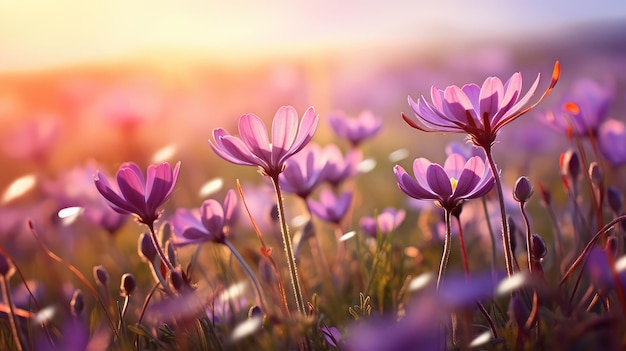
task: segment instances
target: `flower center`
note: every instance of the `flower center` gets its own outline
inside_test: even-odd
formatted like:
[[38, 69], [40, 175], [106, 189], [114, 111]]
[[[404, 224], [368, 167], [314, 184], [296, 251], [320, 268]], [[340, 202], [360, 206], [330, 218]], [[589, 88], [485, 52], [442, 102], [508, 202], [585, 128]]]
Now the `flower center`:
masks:
[[458, 184], [458, 180], [454, 178], [450, 178], [451, 188], [452, 186], [452, 191], [454, 192]]

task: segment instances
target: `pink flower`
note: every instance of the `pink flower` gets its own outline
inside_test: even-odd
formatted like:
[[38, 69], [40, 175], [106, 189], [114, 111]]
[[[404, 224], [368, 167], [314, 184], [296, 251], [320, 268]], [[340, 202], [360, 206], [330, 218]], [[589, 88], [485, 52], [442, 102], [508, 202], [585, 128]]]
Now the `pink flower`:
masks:
[[352, 198], [352, 194], [349, 192], [345, 192], [339, 197], [332, 191], [328, 189], [324, 189], [320, 194], [319, 201], [308, 200], [307, 203], [312, 213], [313, 213], [320, 218], [328, 222], [339, 224], [348, 211]]
[[111, 184], [105, 175], [99, 172], [94, 179], [97, 189], [113, 209], [119, 213], [135, 215], [141, 223], [151, 226], [160, 214], [158, 208], [171, 196], [178, 177], [180, 162], [175, 165], [174, 169], [166, 162], [156, 165], [149, 165], [146, 178], [135, 163], [125, 163], [121, 165], [117, 173], [117, 186]]
[[342, 112], [337, 112], [329, 117], [329, 122], [334, 132], [339, 136], [347, 140], [355, 147], [359, 145], [363, 141], [372, 137], [379, 132], [382, 126], [382, 120], [374, 115], [371, 111], [366, 110], [361, 112], [358, 117], [354, 118], [349, 117]]
[[219, 128], [213, 129], [213, 140], [209, 140], [210, 145], [216, 154], [231, 163], [250, 166], [258, 166], [262, 174], [275, 178], [284, 170], [287, 159], [303, 149], [312, 138], [318, 124], [319, 119], [313, 107], [307, 108], [298, 126], [298, 115], [294, 107], [288, 106], [282, 106], [275, 114], [272, 125], [271, 143], [266, 128], [262, 120], [254, 114], [246, 114], [241, 117], [238, 125], [240, 137], [231, 136], [226, 130]]
[[211, 199], [204, 201], [199, 211], [195, 210], [182, 209], [178, 209], [172, 221], [176, 237], [175, 241], [179, 245], [195, 244], [210, 241], [218, 243], [224, 243], [228, 234], [231, 223], [234, 217], [237, 204], [237, 197], [234, 190], [229, 190], [225, 198], [222, 206], [218, 201]]
[[389, 233], [396, 229], [404, 220], [406, 213], [403, 209], [397, 210], [388, 206], [376, 217], [372, 217], [366, 216], [361, 218], [359, 222], [361, 228], [369, 237], [376, 237], [378, 232], [384, 235]]
[[453, 85], [441, 90], [433, 86], [431, 90], [431, 103], [423, 96], [416, 102], [409, 96], [408, 101], [414, 112], [416, 121], [403, 114], [403, 118], [411, 127], [428, 132], [443, 132], [466, 133], [474, 144], [486, 149], [491, 148], [500, 129], [535, 107], [553, 88], [557, 82], [560, 74], [560, 65], [557, 60], [554, 67], [551, 84], [543, 94], [538, 101], [529, 106], [527, 104], [537, 88], [539, 80], [539, 75], [527, 93], [521, 96], [522, 84], [522, 78], [519, 72], [512, 75], [504, 85], [498, 77], [488, 77], [480, 88], [477, 84], [468, 84], [461, 87]]
[[363, 159], [363, 155], [360, 149], [351, 149], [346, 153], [345, 158], [339, 147], [335, 144], [330, 144], [323, 149], [327, 160], [326, 171], [324, 175], [324, 180], [329, 183], [334, 187], [338, 187], [342, 182], [358, 174], [358, 165]]
[[324, 177], [329, 168], [326, 156], [321, 148], [316, 144], [312, 143], [300, 153], [287, 161], [287, 165], [284, 171], [280, 176], [279, 183], [282, 189], [287, 192], [296, 194], [305, 199], [318, 185], [324, 181]]
[[447, 210], [451, 211], [465, 199], [478, 198], [487, 194], [494, 185], [494, 178], [489, 168], [485, 167], [485, 163], [481, 157], [475, 156], [466, 161], [464, 157], [458, 154], [451, 154], [447, 158], [443, 167], [424, 158], [419, 158], [414, 161], [413, 168], [415, 179], [411, 177], [401, 166], [395, 165], [394, 170], [400, 189], [411, 197], [421, 200], [434, 200], [437, 205]]

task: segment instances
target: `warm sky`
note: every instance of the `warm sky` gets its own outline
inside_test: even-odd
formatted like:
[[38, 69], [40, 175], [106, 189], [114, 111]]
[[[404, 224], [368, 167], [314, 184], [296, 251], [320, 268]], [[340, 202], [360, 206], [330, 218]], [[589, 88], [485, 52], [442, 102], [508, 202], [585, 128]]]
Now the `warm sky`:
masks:
[[463, 36], [476, 37], [483, 36], [537, 35], [548, 29], [558, 28], [562, 25], [598, 21], [626, 19], [626, 2], [619, 0], [584, 1], [580, 0], [539, 0], [517, 1], [485, 0], [442, 0], [438, 1], [410, 0], [314, 0], [308, 1], [286, 0], [114, 0], [103, 1], [64, 0], [0, 0], [0, 70], [26, 69], [106, 58], [117, 58], [156, 49], [179, 49], [210, 52], [215, 58], [229, 60], [236, 58], [242, 61], [253, 58], [289, 53], [300, 53], [321, 49], [378, 45], [407, 45]]

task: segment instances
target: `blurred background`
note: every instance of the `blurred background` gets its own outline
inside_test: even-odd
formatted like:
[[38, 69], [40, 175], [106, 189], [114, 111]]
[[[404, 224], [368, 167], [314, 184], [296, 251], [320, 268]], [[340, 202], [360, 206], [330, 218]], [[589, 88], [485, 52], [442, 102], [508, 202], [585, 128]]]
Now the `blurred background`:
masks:
[[[212, 176], [232, 168], [214, 156], [207, 143], [213, 128], [221, 126], [233, 132], [240, 114], [252, 112], [269, 121], [280, 105], [293, 105], [300, 111], [313, 104], [323, 119], [316, 139], [321, 143], [330, 140], [329, 128], [323, 117], [338, 109], [354, 116], [367, 108], [384, 119], [385, 130], [377, 141], [387, 153], [401, 147], [409, 149], [411, 157], [426, 156], [441, 161], [445, 154], [435, 146], [450, 139], [427, 136], [428, 147], [415, 142], [414, 133], [401, 121], [400, 112], [408, 112], [407, 96], [429, 95], [429, 87], [482, 81], [491, 74], [506, 80], [515, 71], [522, 71], [526, 89], [539, 72], [543, 75], [539, 89], [545, 89], [555, 60], [562, 61], [562, 79], [546, 107], [573, 81], [581, 77], [614, 82], [617, 91], [612, 116], [623, 119], [626, 52], [626, 5], [616, 1], [528, 1], [518, 3], [484, 0], [468, 2], [450, 1], [326, 1], [295, 2], [283, 0], [183, 1], [99, 1], [60, 0], [55, 2], [27, 1], [0, 1], [0, 190], [17, 178], [34, 170], [54, 177], [61, 171], [93, 159], [112, 173], [121, 162], [131, 160], [143, 165], [160, 160], [183, 161], [183, 169], [193, 169], [198, 176], [184, 175], [194, 188]], [[534, 116], [518, 122], [519, 128], [535, 123]], [[514, 141], [521, 133], [513, 133], [509, 138]]]

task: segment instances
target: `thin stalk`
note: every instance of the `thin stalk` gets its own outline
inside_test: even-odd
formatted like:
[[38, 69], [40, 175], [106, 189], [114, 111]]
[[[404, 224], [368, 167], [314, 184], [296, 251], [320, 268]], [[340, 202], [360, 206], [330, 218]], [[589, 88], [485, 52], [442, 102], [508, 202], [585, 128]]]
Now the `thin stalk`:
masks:
[[526, 234], [526, 246], [527, 252], [528, 270], [532, 273], [532, 237], [530, 225], [528, 215], [525, 209], [525, 201], [520, 201], [519, 204], [521, 213], [524, 221]]
[[166, 256], [162, 249], [155, 231], [154, 228], [154, 223], [149, 223], [151, 224], [145, 224], [148, 226], [151, 238], [154, 246], [161, 260], [167, 267], [170, 272], [174, 270], [175, 269], [169, 260]]
[[461, 225], [460, 217], [458, 216], [454, 216], [456, 220], [457, 224], [459, 228], [459, 234], [461, 251], [466, 281], [468, 281], [469, 283], [470, 277], [468, 259], [463, 232], [462, 223]]
[[13, 337], [16, 347], [18, 351], [22, 351], [23, 349], [19, 330], [18, 328], [12, 299], [7, 278], [5, 275], [2, 275], [0, 281], [2, 288], [2, 293], [5, 301], [9, 308], [9, 312], [8, 316]]
[[[156, 283], [151, 289], [145, 299], [136, 325], [140, 325], [142, 322], [149, 303], [160, 284], [161, 283]], [[135, 334], [134, 340], [134, 344], [138, 349], [138, 342], [139, 334]]]
[[275, 191], [278, 208], [279, 220], [281, 227], [281, 232], [288, 268], [298, 312], [304, 314], [306, 310], [306, 305], [304, 301], [298, 275], [294, 252], [285, 216], [285, 210], [284, 203], [278, 180], [278, 175], [270, 177], [272, 181]]
[[495, 234], [491, 225], [490, 215], [488, 210], [486, 196], [481, 198], [484, 214], [485, 212], [485, 218], [487, 225], [489, 233], [491, 244], [491, 270], [492, 276], [495, 280], [496, 272], [496, 262], [497, 262]]
[[242, 266], [251, 280], [258, 298], [260, 306], [265, 313], [267, 313], [267, 309], [264, 300], [260, 287], [260, 285], [254, 273], [250, 267], [244, 259], [239, 253], [236, 249], [228, 240], [224, 240], [224, 244], [228, 247], [233, 255], [239, 262]]
[[120, 319], [118, 325], [118, 333], [125, 333], [125, 318], [129, 303], [130, 299], [130, 295], [128, 295], [124, 297], [124, 302], [122, 308], [120, 312]]
[[446, 230], [445, 231], [445, 235], [443, 252], [441, 260], [437, 279], [436, 288], [438, 291], [443, 279], [443, 275], [446, 269], [451, 249], [450, 247], [451, 235], [451, 228], [450, 211], [446, 209], [444, 212], [444, 218]]
[[514, 273], [512, 252], [511, 245], [510, 231], [508, 226], [501, 179], [496, 165], [492, 156], [490, 147], [485, 147], [484, 150], [490, 166], [495, 181], [496, 189], [499, 201], [501, 215], [502, 227], [503, 248], [504, 250], [505, 261], [508, 277], [511, 277]]

